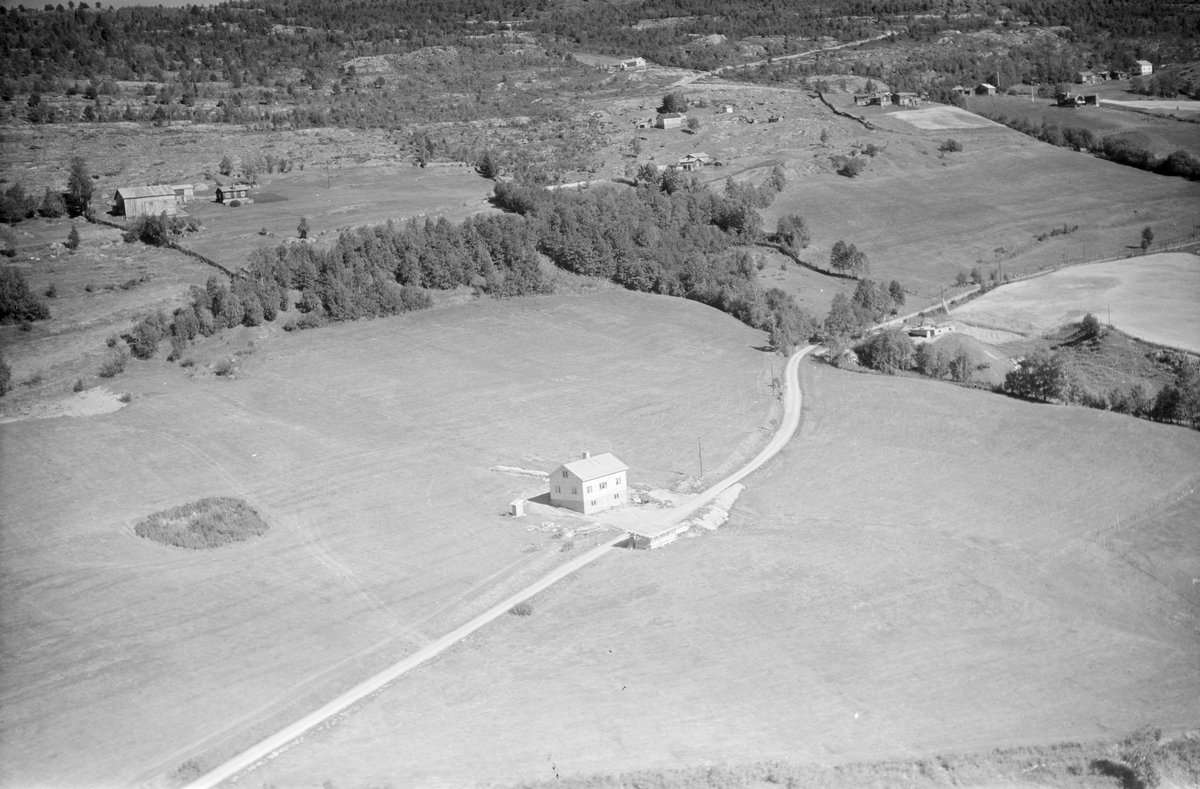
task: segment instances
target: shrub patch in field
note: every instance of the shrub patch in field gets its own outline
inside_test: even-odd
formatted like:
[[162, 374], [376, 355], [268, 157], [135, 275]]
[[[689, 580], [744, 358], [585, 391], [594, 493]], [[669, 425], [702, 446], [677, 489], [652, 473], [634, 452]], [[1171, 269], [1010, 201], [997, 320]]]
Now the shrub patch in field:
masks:
[[206, 549], [263, 535], [269, 528], [254, 509], [242, 500], [224, 497], [210, 497], [152, 514], [135, 526], [135, 534], [168, 545], [190, 549]]

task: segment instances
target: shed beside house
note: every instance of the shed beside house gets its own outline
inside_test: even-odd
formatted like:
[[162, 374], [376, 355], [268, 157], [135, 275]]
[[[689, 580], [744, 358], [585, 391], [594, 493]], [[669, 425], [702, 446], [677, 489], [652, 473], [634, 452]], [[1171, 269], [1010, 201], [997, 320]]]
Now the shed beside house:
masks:
[[683, 124], [685, 115], [681, 113], [662, 113], [657, 116], [656, 122], [656, 126], [661, 129], [680, 128]]
[[234, 184], [227, 186], [218, 186], [215, 191], [216, 202], [223, 203], [228, 203], [233, 200], [243, 200], [247, 199], [250, 187], [245, 184]]
[[587, 514], [603, 511], [625, 504], [628, 497], [627, 466], [609, 452], [594, 456], [586, 452], [581, 459], [561, 465], [549, 474], [549, 490], [551, 504]]
[[1097, 75], [1093, 72], [1089, 70], [1075, 72], [1073, 80], [1077, 84], [1094, 84], [1099, 81]]
[[971, 89], [965, 87], [960, 85], [957, 85], [950, 89], [952, 96], [968, 96], [972, 93]]
[[175, 215], [177, 204], [175, 194], [171, 187], [162, 185], [137, 187], [123, 187], [115, 190], [113, 204], [113, 215], [130, 218], [163, 214]]
[[689, 525], [685, 522], [656, 527], [651, 526], [631, 528], [627, 529], [631, 546], [636, 549], [656, 549], [676, 541], [680, 535], [688, 530]]
[[978, 95], [995, 96], [997, 88], [989, 83], [984, 82], [979, 84], [975, 89], [975, 94]]

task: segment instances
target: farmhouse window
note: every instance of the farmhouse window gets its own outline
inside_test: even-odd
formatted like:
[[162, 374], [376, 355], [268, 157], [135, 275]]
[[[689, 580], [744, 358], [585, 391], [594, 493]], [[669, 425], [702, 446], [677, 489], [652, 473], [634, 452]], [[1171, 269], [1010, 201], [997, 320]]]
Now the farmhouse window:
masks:
[[620, 499], [620, 493], [615, 493], [614, 495], [614, 499]]
[[620, 486], [621, 484], [621, 477], [616, 477], [614, 485], [616, 486]]
[[603, 482], [599, 483], [599, 488], [602, 490], [607, 488], [607, 482]]
[[568, 471], [564, 470], [562, 472], [562, 476], [563, 478], [567, 478], [568, 476]]
[[589, 493], [593, 492], [593, 486], [587, 486], [587, 493]]
[[571, 492], [573, 495], [577, 494], [577, 488], [573, 486], [572, 485]]
[[595, 506], [597, 501], [593, 500], [590, 502], [591, 506]]
[[555, 490], [556, 493], [561, 493], [561, 487], [556, 485]]

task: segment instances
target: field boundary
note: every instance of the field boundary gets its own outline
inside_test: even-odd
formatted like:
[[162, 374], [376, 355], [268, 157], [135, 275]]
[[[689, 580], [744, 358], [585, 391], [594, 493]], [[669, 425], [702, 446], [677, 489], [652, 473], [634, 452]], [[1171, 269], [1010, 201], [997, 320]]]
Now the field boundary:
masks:
[[[163, 246], [184, 254], [200, 261], [221, 271], [232, 279], [237, 276], [234, 272], [213, 260], [195, 251], [182, 246], [169, 239]], [[128, 232], [129, 227], [120, 223], [100, 217], [94, 214], [89, 214], [86, 218], [91, 223], [103, 225], [117, 229], [123, 232]]]

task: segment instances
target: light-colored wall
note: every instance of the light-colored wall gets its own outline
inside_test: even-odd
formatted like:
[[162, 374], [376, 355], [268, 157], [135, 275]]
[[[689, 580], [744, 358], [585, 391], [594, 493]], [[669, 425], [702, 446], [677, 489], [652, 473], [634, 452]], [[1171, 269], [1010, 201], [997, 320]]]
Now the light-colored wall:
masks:
[[174, 215], [176, 211], [176, 203], [174, 195], [139, 198], [123, 199], [123, 208], [125, 217], [133, 217], [153, 215], [157, 215], [165, 211], [169, 215]]
[[[563, 470], [562, 466], [554, 471], [549, 479], [549, 491], [552, 504], [568, 508], [588, 514], [601, 511], [627, 503], [628, 489], [627, 471], [623, 471], [590, 480], [584, 482], [574, 475], [570, 474], [565, 479], [562, 475]], [[577, 492], [571, 493], [573, 487]]]

